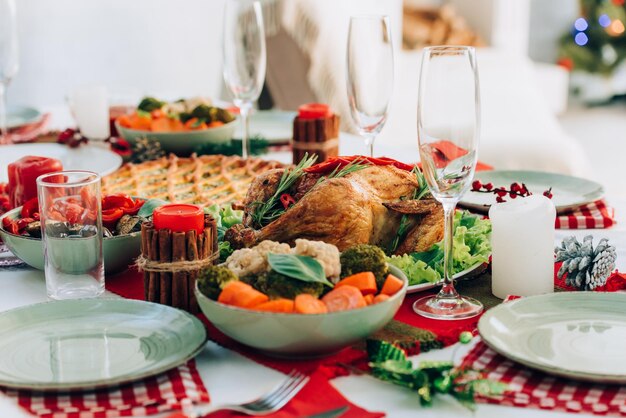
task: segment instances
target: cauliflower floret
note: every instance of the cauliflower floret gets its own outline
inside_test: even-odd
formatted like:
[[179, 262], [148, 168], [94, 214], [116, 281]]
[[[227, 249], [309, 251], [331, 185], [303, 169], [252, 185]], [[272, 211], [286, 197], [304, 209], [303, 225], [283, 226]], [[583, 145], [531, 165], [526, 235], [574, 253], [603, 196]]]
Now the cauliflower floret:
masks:
[[334, 245], [319, 241], [312, 241], [304, 239], [296, 239], [294, 249], [292, 250], [294, 254], [299, 255], [310, 256], [316, 259], [323, 267], [326, 277], [335, 283], [339, 277], [341, 272], [340, 254], [338, 248]]
[[222, 265], [233, 271], [235, 275], [241, 278], [260, 274], [270, 270], [270, 267], [267, 261], [267, 253], [282, 254], [290, 253], [291, 250], [288, 244], [283, 244], [267, 240], [262, 242], [253, 248], [245, 248], [234, 251], [226, 260]]
[[287, 254], [291, 252], [291, 249], [289, 245], [284, 243], [280, 243], [273, 241], [268, 240], [264, 240], [252, 249], [263, 255], [266, 260], [267, 258], [267, 253], [280, 254]]
[[265, 271], [267, 263], [263, 257], [259, 257], [258, 253], [252, 249], [244, 248], [235, 251], [229, 256], [223, 265], [232, 271], [237, 277], [243, 277]]

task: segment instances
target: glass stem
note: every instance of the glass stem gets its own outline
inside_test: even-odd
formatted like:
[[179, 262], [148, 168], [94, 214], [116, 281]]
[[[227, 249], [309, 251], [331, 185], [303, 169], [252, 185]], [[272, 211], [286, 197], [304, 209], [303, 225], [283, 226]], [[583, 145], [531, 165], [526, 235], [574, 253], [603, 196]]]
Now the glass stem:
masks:
[[240, 114], [242, 118], [243, 129], [242, 130], [242, 158], [247, 159], [249, 156], [249, 116], [252, 106], [252, 102], [243, 102], [240, 107]]
[[444, 213], [444, 264], [443, 262], [444, 278], [443, 285], [438, 295], [438, 298], [458, 298], [459, 296], [455, 289], [452, 277], [453, 275], [453, 245], [454, 223], [454, 218], [456, 202], [442, 202]]
[[364, 135], [365, 144], [367, 148], [369, 153], [369, 157], [374, 157], [374, 145], [375, 135], [370, 133], [368, 133]]
[[6, 85], [0, 81], [0, 144], [7, 144], [9, 143], [7, 123], [7, 114], [6, 91]]

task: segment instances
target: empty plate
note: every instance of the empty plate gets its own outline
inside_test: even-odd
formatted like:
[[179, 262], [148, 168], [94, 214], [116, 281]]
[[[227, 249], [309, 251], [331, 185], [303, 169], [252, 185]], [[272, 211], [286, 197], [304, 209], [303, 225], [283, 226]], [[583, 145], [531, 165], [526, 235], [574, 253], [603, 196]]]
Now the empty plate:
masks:
[[0, 313], [0, 385], [6, 387], [45, 390], [85, 390], [127, 383], [166, 371], [183, 363], [195, 356], [204, 346], [206, 335], [205, 328], [197, 318], [185, 312], [164, 305], [125, 299], [80, 299], [43, 303], [15, 309]]
[[500, 354], [525, 365], [548, 373], [575, 379], [586, 380], [604, 383], [626, 383], [626, 297], [625, 293], [587, 292], [563, 292], [523, 298], [502, 304], [486, 312], [479, 321], [478, 330], [483, 340], [487, 345]]

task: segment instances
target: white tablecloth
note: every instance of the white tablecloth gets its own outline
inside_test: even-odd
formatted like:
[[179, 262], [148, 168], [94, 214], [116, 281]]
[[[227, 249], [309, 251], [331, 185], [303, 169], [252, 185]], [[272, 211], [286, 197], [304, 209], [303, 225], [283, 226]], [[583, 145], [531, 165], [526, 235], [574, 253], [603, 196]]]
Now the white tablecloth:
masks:
[[[421, 417], [447, 417], [508, 418], [584, 416], [530, 409], [505, 407], [493, 405], [479, 405], [475, 415], [456, 403], [453, 399], [445, 397], [436, 397], [433, 408], [422, 408], [416, 396], [406, 389], [378, 381], [368, 376], [350, 376], [338, 378], [332, 381], [333, 385], [352, 402], [372, 411], [385, 411], [390, 418], [413, 417], [417, 414]], [[257, 397], [282, 380], [283, 374], [255, 363], [236, 353], [209, 342], [197, 358], [198, 369], [214, 403], [216, 404], [237, 403]], [[40, 271], [28, 269], [0, 270], [0, 312], [13, 308], [46, 301], [44, 274]], [[614, 200], [608, 199], [610, 203], [615, 206], [619, 224], [607, 230], [557, 230], [557, 242], [567, 235], [575, 235], [580, 239], [587, 234], [593, 233], [595, 242], [606, 236], [618, 249], [617, 269], [626, 270], [626, 200], [618, 199]], [[469, 346], [452, 347], [423, 354], [416, 357], [418, 360], [427, 359], [450, 360], [455, 353], [454, 359], [458, 362], [469, 349]], [[25, 417], [29, 416], [5, 397], [0, 396], [0, 417]]]

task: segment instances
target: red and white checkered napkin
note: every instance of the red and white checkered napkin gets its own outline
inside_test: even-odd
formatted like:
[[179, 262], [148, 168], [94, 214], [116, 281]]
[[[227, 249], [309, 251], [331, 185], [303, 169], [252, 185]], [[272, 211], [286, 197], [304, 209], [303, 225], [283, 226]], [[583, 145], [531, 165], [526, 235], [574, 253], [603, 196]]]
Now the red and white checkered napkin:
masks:
[[209, 395], [201, 380], [193, 361], [162, 374], [135, 382], [131, 384], [103, 390], [88, 392], [75, 392], [63, 394], [45, 393], [34, 393], [29, 391], [2, 389], [5, 394], [13, 399], [23, 408], [35, 416], [46, 418], [107, 418], [127, 416], [144, 416], [168, 411], [185, 409], [197, 402], [209, 402]]
[[556, 217], [556, 229], [598, 229], [607, 228], [615, 224], [615, 217], [614, 208], [608, 206], [604, 200], [600, 200], [581, 206], [568, 213]]
[[463, 366], [485, 371], [487, 379], [507, 383], [508, 389], [502, 396], [478, 397], [477, 401], [511, 406], [535, 408], [576, 413], [588, 413], [609, 416], [626, 416], [626, 386], [593, 384], [560, 378], [529, 369], [522, 365], [513, 362], [498, 354], [486, 346], [483, 342], [479, 342], [463, 360]]

